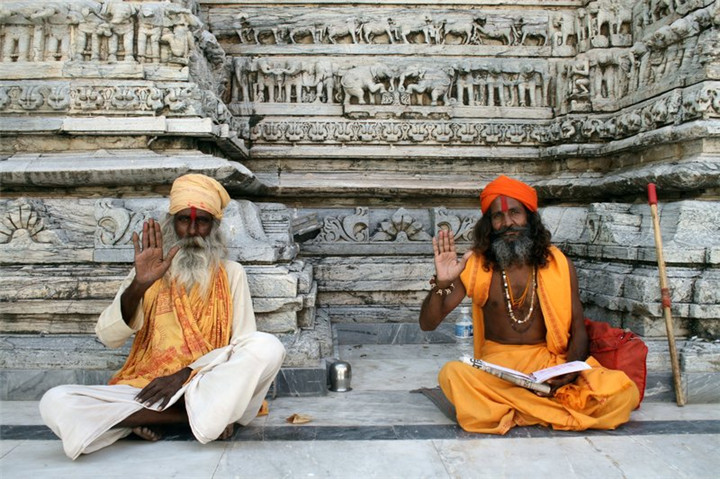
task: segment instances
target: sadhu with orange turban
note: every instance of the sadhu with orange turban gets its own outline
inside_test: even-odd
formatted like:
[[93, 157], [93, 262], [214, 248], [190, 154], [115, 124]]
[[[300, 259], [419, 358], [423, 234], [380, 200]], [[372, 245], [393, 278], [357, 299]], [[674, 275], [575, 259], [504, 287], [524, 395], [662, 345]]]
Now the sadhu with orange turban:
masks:
[[[434, 330], [452, 310], [469, 297], [472, 309], [474, 338], [473, 357], [493, 364], [527, 373], [577, 360], [587, 362], [589, 369], [551, 379], [547, 384], [550, 392], [536, 393], [460, 361], [447, 362], [439, 372], [438, 381], [445, 396], [454, 405], [458, 423], [466, 431], [496, 434], [504, 434], [515, 426], [541, 425], [563, 430], [612, 429], [629, 420], [631, 411], [640, 403], [639, 389], [624, 372], [605, 369], [588, 353], [588, 342], [575, 270], [570, 259], [550, 243], [550, 235], [537, 212], [538, 202], [536, 190], [524, 182], [501, 176], [485, 186], [480, 197], [482, 216], [473, 231], [476, 243], [464, 256], [458, 257], [452, 232], [441, 230], [433, 241], [435, 272], [434, 283], [421, 307], [420, 325], [423, 330]], [[495, 222], [492, 217], [499, 213], [503, 215], [503, 222]], [[516, 201], [525, 206], [527, 212], [514, 207]], [[492, 206], [498, 197], [502, 206], [500, 210]], [[506, 208], [507, 199], [513, 202], [512, 208]]]
[[529, 211], [536, 212], [538, 208], [538, 202], [537, 193], [535, 189], [523, 182], [501, 175], [484, 188], [480, 196], [482, 213], [485, 214], [494, 200], [500, 196], [505, 196], [519, 200]]

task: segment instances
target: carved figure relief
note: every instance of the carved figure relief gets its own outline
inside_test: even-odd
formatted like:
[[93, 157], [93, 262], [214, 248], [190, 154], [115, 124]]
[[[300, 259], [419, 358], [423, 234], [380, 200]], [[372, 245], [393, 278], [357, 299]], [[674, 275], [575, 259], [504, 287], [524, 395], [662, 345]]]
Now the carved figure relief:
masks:
[[[427, 93], [430, 98], [430, 105], [435, 106], [438, 104], [438, 100], [442, 99], [444, 104], [450, 104], [449, 96], [455, 72], [453, 67], [447, 67], [443, 69], [416, 65], [411, 65], [400, 74], [398, 88], [399, 92], [406, 92], [411, 95], [416, 94], [423, 94]], [[405, 80], [409, 78], [414, 78], [416, 81], [405, 86]], [[422, 105], [422, 95], [415, 103]]]
[[[304, 16], [253, 7], [234, 10], [228, 25], [239, 44], [329, 45], [339, 43], [363, 46], [381, 44], [430, 46], [443, 44], [464, 49], [499, 45], [517, 47], [519, 56], [499, 59], [472, 55], [461, 60], [416, 58], [390, 62], [349, 56], [233, 57], [230, 102], [368, 106], [388, 106], [388, 110], [366, 109], [367, 117], [452, 118], [458, 107], [540, 108], [559, 107], [561, 112], [612, 111], [612, 102], [636, 95], [646, 87], [662, 84], [665, 92], [688, 72], [714, 61], [716, 48], [709, 33], [719, 22], [718, 7], [703, 0], [647, 0], [633, 13], [631, 0], [593, 0], [581, 8], [519, 14], [519, 9], [425, 9], [416, 14], [403, 7], [364, 11], [362, 15], [345, 14], [336, 9], [320, 9]], [[224, 52], [217, 38], [202, 27], [185, 3], [76, 0], [58, 0], [44, 5], [26, 1], [4, 2], [0, 5], [1, 61], [10, 62], [98, 61], [128, 63], [153, 63], [184, 66], [197, 47], [211, 63], [223, 70]], [[60, 82], [4, 82], [0, 86], [0, 109], [9, 112], [173, 112], [209, 112], [217, 122], [235, 123], [228, 111], [218, 101], [185, 87], [162, 88], [111, 82], [107, 85]], [[367, 124], [354, 129], [353, 123], [263, 125], [262, 131], [269, 141], [356, 141], [357, 135], [368, 141], [507, 142], [539, 141], [555, 129], [563, 139], [582, 131], [571, 121], [566, 127], [528, 128], [504, 121], [482, 125], [460, 121], [434, 124]], [[593, 135], [637, 131], [646, 116], [625, 110], [593, 129]], [[543, 53], [571, 57], [554, 62], [534, 57], [541, 48], [552, 45]]]
[[[351, 68], [343, 75], [340, 83], [344, 92], [344, 104], [349, 105], [353, 98], [360, 104], [368, 103], [373, 104], [378, 103], [375, 94], [378, 93], [382, 94], [388, 91], [382, 80], [390, 80], [396, 76], [396, 72], [392, 68], [380, 63], [369, 65], [364, 65]], [[391, 80], [390, 87], [394, 90]]]
[[543, 46], [549, 43], [549, 19], [545, 14], [532, 17], [516, 12], [501, 11], [487, 15], [479, 11], [469, 12], [459, 10], [425, 11], [421, 14], [405, 9], [385, 9], [383, 13], [343, 16], [336, 12], [317, 11], [310, 15], [300, 10], [274, 15], [259, 9], [247, 7], [235, 15], [231, 23], [232, 30], [240, 44], [271, 45], [293, 44], [302, 45], [333, 44], [433, 44], [478, 45], [492, 43], [511, 45]]
[[188, 53], [194, 46], [193, 39], [201, 24], [189, 9], [175, 3], [165, 2], [147, 2], [139, 3], [120, 0], [57, 0], [47, 4], [20, 0], [12, 2], [5, 2], [0, 5], [0, 14], [2, 53], [0, 58], [1, 62], [56, 61], [126, 62], [187, 64]]
[[547, 75], [541, 63], [494, 60], [478, 62], [467, 61], [457, 64], [430, 62], [399, 63], [392, 65], [377, 62], [353, 66], [341, 65], [339, 59], [304, 61], [293, 59], [235, 57], [233, 61], [232, 102], [278, 103], [323, 103], [368, 105], [446, 105], [524, 107], [550, 107], [549, 92], [550, 84], [546, 79]]

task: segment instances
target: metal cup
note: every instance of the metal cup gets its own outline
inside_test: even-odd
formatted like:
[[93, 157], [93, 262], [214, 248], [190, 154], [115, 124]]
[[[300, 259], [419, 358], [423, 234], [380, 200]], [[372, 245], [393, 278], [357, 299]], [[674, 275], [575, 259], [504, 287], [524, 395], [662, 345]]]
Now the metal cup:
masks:
[[335, 392], [346, 392], [352, 389], [350, 386], [351, 382], [351, 367], [349, 363], [345, 361], [340, 360], [332, 363], [329, 367], [329, 390]]

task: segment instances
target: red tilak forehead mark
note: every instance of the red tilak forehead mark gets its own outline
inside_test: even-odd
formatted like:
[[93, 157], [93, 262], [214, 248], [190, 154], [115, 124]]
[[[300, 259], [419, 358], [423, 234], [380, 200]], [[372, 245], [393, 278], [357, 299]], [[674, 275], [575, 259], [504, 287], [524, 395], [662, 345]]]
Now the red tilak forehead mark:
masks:
[[197, 210], [195, 206], [191, 207], [190, 215], [191, 221], [195, 222], [197, 215]]
[[505, 196], [500, 196], [501, 204], [501, 209], [504, 213], [505, 212], [508, 210], [508, 206], [507, 199]]

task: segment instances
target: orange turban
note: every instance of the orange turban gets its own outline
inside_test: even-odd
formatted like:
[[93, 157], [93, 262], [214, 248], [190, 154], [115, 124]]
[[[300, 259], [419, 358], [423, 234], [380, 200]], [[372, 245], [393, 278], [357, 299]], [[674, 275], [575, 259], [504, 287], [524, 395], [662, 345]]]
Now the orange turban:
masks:
[[485, 187], [480, 196], [482, 214], [485, 214], [494, 200], [501, 195], [515, 199], [523, 204], [530, 211], [536, 212], [538, 208], [538, 201], [535, 189], [523, 182], [501, 175]]
[[170, 204], [169, 213], [173, 215], [184, 209], [192, 207], [205, 211], [213, 215], [218, 220], [222, 218], [224, 209], [230, 201], [230, 197], [224, 187], [217, 180], [201, 174], [187, 174], [176, 179], [172, 186], [170, 194]]

